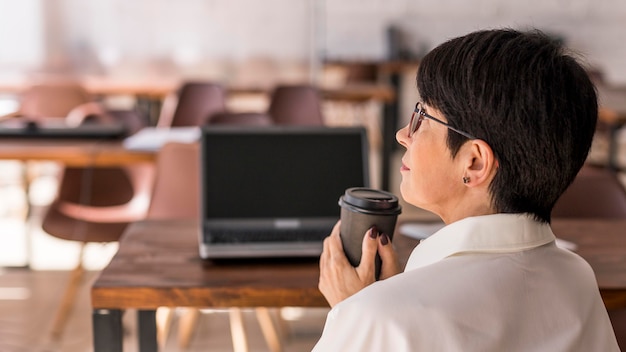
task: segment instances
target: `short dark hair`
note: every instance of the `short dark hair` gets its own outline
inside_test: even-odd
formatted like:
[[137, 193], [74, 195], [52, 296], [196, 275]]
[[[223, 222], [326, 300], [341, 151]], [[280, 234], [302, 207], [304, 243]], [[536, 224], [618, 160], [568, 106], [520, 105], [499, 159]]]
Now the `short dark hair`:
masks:
[[[494, 151], [499, 167], [489, 189], [493, 206], [499, 213], [531, 213], [540, 221], [550, 222], [550, 213], [556, 201], [573, 180], [585, 161], [592, 143], [598, 112], [596, 90], [585, 69], [560, 43], [537, 30], [523, 32], [511, 29], [478, 31], [447, 41], [430, 52], [420, 63], [417, 76], [417, 87], [423, 102], [441, 111], [451, 125], [487, 142]], [[453, 158], [468, 138], [449, 131], [447, 142]]]

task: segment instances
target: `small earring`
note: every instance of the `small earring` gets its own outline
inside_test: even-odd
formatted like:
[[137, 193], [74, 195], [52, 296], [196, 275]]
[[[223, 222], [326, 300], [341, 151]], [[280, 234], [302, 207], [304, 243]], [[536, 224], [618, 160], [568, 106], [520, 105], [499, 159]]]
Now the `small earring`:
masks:
[[470, 178], [465, 176], [462, 178], [462, 180], [464, 184], [468, 184], [470, 182]]

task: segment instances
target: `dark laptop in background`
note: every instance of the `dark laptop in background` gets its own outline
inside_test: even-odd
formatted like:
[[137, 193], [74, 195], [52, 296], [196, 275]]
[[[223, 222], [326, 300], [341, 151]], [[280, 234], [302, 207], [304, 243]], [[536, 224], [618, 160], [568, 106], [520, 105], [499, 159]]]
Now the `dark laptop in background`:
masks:
[[128, 132], [128, 128], [122, 123], [108, 123], [104, 124], [94, 123], [86, 123], [76, 126], [70, 126], [66, 124], [63, 118], [42, 120], [37, 121], [18, 118], [12, 119], [0, 122], [0, 137], [5, 138], [22, 138], [45, 139], [120, 139], [126, 136]]
[[338, 199], [348, 187], [369, 186], [369, 147], [365, 128], [299, 127], [276, 126], [266, 127], [219, 127], [204, 127], [201, 140], [201, 225], [199, 242], [200, 256], [205, 259], [271, 257], [318, 257], [322, 250], [322, 242], [339, 218]]

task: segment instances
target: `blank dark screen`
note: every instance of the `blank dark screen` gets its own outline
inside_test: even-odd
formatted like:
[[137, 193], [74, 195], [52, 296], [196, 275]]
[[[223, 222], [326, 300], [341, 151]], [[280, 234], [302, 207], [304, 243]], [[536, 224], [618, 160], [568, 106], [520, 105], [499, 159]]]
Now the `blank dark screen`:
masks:
[[346, 188], [367, 186], [367, 163], [364, 159], [364, 153], [367, 149], [364, 132], [355, 130], [340, 132], [330, 132], [318, 129], [309, 131], [290, 132], [286, 130], [258, 133], [228, 131], [205, 133], [203, 144], [204, 179], [203, 184], [205, 215], [210, 218], [240, 218], [244, 217], [267, 218], [317, 217], [322, 216], [339, 217], [338, 200]]

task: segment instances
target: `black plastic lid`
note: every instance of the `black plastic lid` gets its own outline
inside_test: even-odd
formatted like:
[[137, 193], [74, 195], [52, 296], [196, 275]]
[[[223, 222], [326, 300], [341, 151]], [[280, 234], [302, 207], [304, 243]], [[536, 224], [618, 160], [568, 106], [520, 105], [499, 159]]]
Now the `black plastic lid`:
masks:
[[359, 208], [365, 211], [379, 211], [395, 213], [401, 213], [401, 208], [398, 199], [394, 194], [376, 189], [355, 187], [347, 189], [339, 201], [340, 205], [343, 202], [354, 207]]

